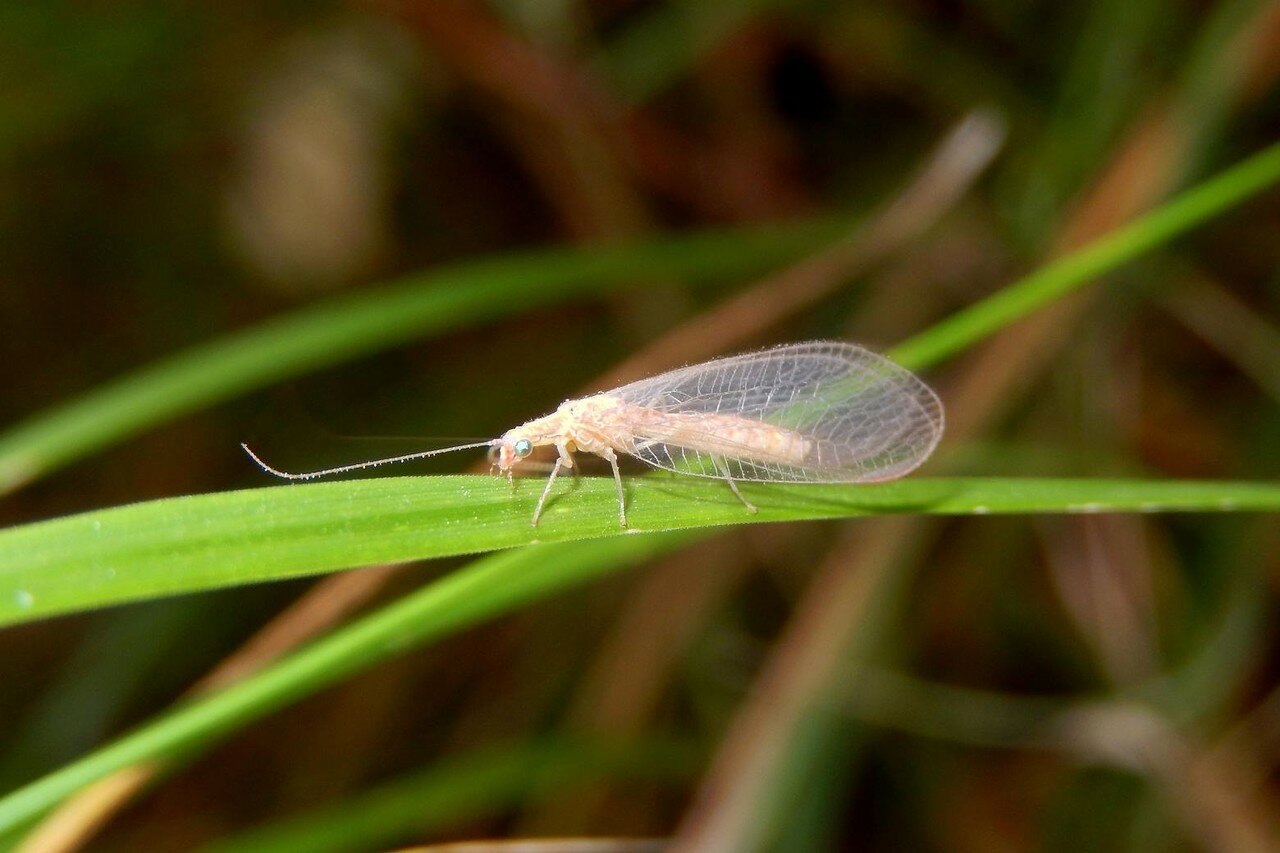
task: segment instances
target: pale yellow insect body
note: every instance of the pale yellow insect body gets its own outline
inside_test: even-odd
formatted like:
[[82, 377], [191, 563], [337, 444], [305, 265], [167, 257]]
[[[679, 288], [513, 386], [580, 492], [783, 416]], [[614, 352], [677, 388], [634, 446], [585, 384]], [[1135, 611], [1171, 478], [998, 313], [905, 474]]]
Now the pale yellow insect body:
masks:
[[[731, 455], [747, 449], [757, 458], [796, 464], [802, 462], [811, 444], [794, 431], [737, 416], [691, 413], [670, 413], [624, 402], [608, 393], [564, 402], [556, 411], [509, 430], [497, 441], [495, 458], [499, 470], [510, 478], [514, 467], [538, 446], [555, 446], [558, 456], [531, 521], [536, 526], [553, 483], [561, 468], [573, 469], [573, 452], [582, 451], [600, 456], [611, 464], [618, 490], [620, 524], [626, 528], [625, 500], [617, 461], [619, 453], [635, 456], [638, 444], [693, 445], [708, 453]], [[734, 492], [751, 512], [757, 509], [741, 496], [732, 478], [726, 477]]]

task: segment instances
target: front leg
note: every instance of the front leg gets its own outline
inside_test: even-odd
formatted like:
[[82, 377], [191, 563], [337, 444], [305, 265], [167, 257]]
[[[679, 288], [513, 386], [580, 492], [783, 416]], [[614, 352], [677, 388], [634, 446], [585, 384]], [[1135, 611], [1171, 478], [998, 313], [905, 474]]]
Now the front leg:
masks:
[[563, 458], [557, 458], [549, 476], [543, 491], [537, 503], [531, 522], [532, 526], [537, 526], [545, 504], [555, 480], [564, 462]]
[[574, 465], [572, 454], [563, 446], [557, 445], [558, 455], [535, 509], [532, 520], [532, 526], [537, 526], [545, 504], [551, 491], [554, 482], [562, 467], [572, 469]]

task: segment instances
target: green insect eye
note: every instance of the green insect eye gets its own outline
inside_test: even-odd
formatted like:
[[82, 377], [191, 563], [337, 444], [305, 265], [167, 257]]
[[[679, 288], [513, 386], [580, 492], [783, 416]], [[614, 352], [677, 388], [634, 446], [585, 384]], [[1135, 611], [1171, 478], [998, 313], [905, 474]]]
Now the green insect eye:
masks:
[[527, 457], [532, 451], [532, 443], [527, 439], [521, 439], [516, 441], [513, 448], [516, 456], [522, 458]]

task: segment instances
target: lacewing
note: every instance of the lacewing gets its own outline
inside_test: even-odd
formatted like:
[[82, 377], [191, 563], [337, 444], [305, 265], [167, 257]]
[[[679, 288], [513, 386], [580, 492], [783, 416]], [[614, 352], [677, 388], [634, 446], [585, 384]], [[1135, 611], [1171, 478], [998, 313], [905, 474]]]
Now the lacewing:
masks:
[[601, 393], [565, 401], [553, 412], [512, 429], [497, 439], [302, 473], [289, 473], [271, 467], [244, 445], [244, 449], [263, 470], [286, 479], [306, 479], [488, 446], [491, 460], [506, 477], [538, 446], [555, 446], [558, 455], [531, 519], [536, 527], [558, 473], [574, 467], [574, 452], [594, 453], [610, 463], [616, 485], [620, 524], [627, 527], [626, 506], [617, 456], [625, 453], [649, 465], [683, 474], [724, 480], [751, 513], [757, 510], [739, 491], [737, 482], [860, 483], [892, 480], [909, 473], [929, 457], [943, 433], [944, 417], [941, 400], [925, 383], [903, 367], [862, 347], [842, 342], [812, 342], [787, 345], [685, 367]]

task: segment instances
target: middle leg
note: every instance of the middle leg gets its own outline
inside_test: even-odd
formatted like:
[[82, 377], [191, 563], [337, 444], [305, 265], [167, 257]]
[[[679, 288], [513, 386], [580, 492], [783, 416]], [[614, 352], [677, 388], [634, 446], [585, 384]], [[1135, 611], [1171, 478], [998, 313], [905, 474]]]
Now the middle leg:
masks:
[[611, 448], [607, 448], [599, 454], [610, 463], [615, 481], [619, 510], [620, 526], [624, 528], [628, 527], [625, 508], [625, 500], [623, 486], [618, 464], [616, 452]]

